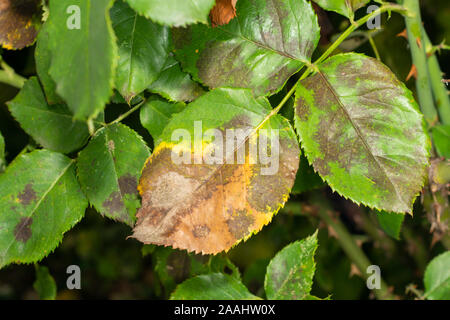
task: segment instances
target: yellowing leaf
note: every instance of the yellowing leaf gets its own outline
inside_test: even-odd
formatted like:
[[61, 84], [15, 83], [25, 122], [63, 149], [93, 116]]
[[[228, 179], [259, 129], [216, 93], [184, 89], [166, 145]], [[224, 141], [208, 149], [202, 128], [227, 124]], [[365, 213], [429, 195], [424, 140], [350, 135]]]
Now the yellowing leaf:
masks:
[[[155, 143], [156, 147], [152, 156], [148, 159], [142, 174], [139, 187], [142, 197], [142, 205], [137, 215], [138, 220], [134, 230], [133, 237], [145, 243], [169, 246], [205, 254], [214, 254], [229, 249], [242, 240], [246, 239], [270, 222], [273, 216], [286, 201], [294, 182], [299, 162], [299, 149], [295, 134], [288, 121], [281, 116], [271, 114], [271, 106], [266, 98], [255, 99], [249, 89], [216, 89], [199, 98], [173, 117]], [[264, 152], [268, 150], [273, 161], [265, 161]], [[185, 157], [185, 164], [176, 159], [181, 154]], [[229, 136], [233, 134], [239, 136], [237, 143]], [[207, 161], [212, 154], [218, 162]], [[185, 133], [183, 139], [179, 140], [179, 133]], [[207, 137], [209, 133], [214, 133], [215, 138]], [[203, 138], [199, 139], [199, 132], [203, 134]], [[256, 157], [254, 149], [259, 149]]]

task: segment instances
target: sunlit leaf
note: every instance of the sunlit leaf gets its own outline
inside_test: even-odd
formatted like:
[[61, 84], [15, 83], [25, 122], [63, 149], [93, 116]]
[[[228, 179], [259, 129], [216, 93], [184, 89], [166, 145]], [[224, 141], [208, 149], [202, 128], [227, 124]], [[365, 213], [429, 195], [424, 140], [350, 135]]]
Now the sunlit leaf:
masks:
[[[271, 109], [269, 102], [264, 98], [255, 99], [248, 89], [215, 89], [190, 104], [181, 112], [173, 116], [155, 143], [155, 150], [145, 166], [140, 181], [139, 189], [142, 196], [142, 206], [137, 215], [138, 220], [132, 236], [143, 242], [171, 246], [201, 253], [217, 253], [229, 249], [237, 243], [249, 237], [271, 221], [272, 217], [286, 201], [293, 184], [299, 161], [299, 149], [295, 134], [288, 121], [280, 115], [270, 115]], [[265, 157], [267, 149], [271, 150], [270, 159]], [[184, 163], [177, 158], [180, 153], [185, 159]], [[182, 133], [183, 138], [171, 136]], [[240, 142], [236, 144], [235, 135]]]
[[314, 168], [334, 190], [345, 197], [373, 208], [399, 213], [412, 212], [412, 204], [422, 187], [426, 173], [430, 145], [428, 137], [423, 127], [423, 117], [419, 110], [411, 92], [402, 84], [388, 68], [376, 60], [362, 55], [352, 53], [333, 56], [318, 66], [319, 72], [301, 82], [297, 89], [295, 125], [307, 157]]

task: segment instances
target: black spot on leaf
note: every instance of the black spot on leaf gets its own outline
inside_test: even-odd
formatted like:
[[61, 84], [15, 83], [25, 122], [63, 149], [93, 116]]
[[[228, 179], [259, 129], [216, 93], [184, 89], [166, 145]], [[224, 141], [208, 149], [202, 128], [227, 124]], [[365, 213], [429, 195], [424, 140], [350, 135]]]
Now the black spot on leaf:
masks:
[[103, 206], [110, 214], [120, 212], [124, 209], [124, 205], [122, 201], [122, 197], [118, 191], [114, 191], [107, 200], [103, 202]]
[[36, 199], [36, 192], [33, 190], [32, 185], [33, 184], [27, 184], [24, 189], [18, 196], [20, 202], [24, 205], [29, 205], [32, 201]]
[[20, 221], [16, 226], [14, 230], [14, 235], [16, 240], [24, 243], [28, 241], [28, 240], [31, 236], [31, 226], [33, 219], [30, 217], [22, 217]]
[[137, 192], [137, 179], [130, 174], [126, 174], [118, 179], [118, 182], [120, 190], [122, 194], [122, 195], [127, 194], [136, 194]]

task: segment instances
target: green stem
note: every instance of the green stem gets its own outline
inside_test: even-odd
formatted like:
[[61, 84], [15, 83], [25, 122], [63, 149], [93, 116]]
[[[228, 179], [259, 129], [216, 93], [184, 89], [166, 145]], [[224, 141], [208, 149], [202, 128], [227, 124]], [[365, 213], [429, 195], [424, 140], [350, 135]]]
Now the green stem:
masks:
[[126, 118], [140, 108], [146, 101], [147, 100], [144, 100], [142, 101], [128, 111], [117, 118], [111, 122], [105, 125], [108, 125], [106, 126], [112, 125], [116, 123], [120, 122]]
[[425, 48], [427, 55], [431, 54], [428, 58], [428, 69], [430, 76], [430, 80], [432, 88], [434, 95], [436, 106], [437, 107], [441, 122], [444, 124], [450, 124], [450, 100], [447, 89], [446, 85], [442, 82], [443, 74], [440, 67], [436, 54], [434, 52], [432, 44], [422, 25], [422, 33], [424, 36]]
[[381, 58], [379, 52], [377, 48], [374, 40], [371, 34], [369, 33], [368, 32], [367, 36], [370, 44], [373, 50], [377, 60], [380, 61], [381, 61]]
[[[351, 235], [343, 223], [339, 219], [335, 219], [331, 214], [332, 210], [330, 205], [325, 201], [323, 195], [312, 195], [312, 200], [314, 204], [318, 205], [318, 214], [323, 221], [330, 227], [333, 229], [337, 236], [337, 240], [348, 257], [356, 266], [360, 272], [362, 277], [367, 280], [368, 279], [367, 268], [372, 264], [362, 250], [356, 243]], [[380, 289], [374, 290], [376, 297], [381, 300], [390, 300], [395, 299], [394, 295], [389, 290], [383, 279], [380, 279]]]
[[22, 88], [26, 80], [27, 79], [19, 75], [7, 64], [3, 61], [1, 57], [0, 58], [0, 67], [4, 70], [0, 70], [0, 82], [3, 83], [7, 84], [13, 87], [20, 89]]
[[[438, 121], [438, 117], [436, 109], [434, 105], [432, 91], [430, 83], [427, 59], [424, 42], [425, 37], [422, 33], [422, 23], [419, 2], [418, 0], [403, 0], [403, 5], [411, 15], [405, 16], [405, 21], [407, 32], [413, 63], [416, 68], [417, 72], [416, 87], [421, 110], [429, 126], [433, 126]], [[399, 2], [402, 0], [396, 0]]]

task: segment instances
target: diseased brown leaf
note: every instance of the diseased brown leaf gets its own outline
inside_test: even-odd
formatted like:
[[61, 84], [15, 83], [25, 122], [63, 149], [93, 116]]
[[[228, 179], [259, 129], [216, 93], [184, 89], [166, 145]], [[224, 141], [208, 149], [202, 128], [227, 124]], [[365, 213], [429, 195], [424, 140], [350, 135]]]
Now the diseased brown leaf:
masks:
[[34, 43], [35, 39], [37, 35], [37, 31], [40, 19], [39, 16], [41, 0], [0, 0], [0, 43], [3, 48], [11, 50], [16, 49], [21, 49]]
[[[278, 115], [267, 118], [271, 111], [269, 103], [266, 99], [253, 100], [250, 90], [232, 89], [216, 89], [197, 99], [171, 120], [160, 136], [152, 156], [147, 160], [138, 188], [142, 197], [142, 205], [136, 216], [138, 220], [133, 232], [133, 237], [144, 243], [168, 246], [204, 254], [214, 254], [228, 250], [234, 245], [248, 238], [270, 222], [273, 216], [284, 204], [288, 197], [296, 176], [299, 162], [299, 148], [294, 131], [287, 120]], [[183, 128], [194, 135], [193, 121], [202, 120], [202, 128], [215, 128], [217, 132], [213, 141], [208, 139], [195, 142], [193, 147], [183, 139], [182, 143], [175, 144], [172, 140], [173, 130]], [[276, 169], [269, 173], [265, 172], [271, 165], [263, 163], [259, 155], [256, 162], [255, 154], [248, 151], [263, 148], [260, 141], [255, 141], [257, 136], [266, 138], [271, 154], [278, 154]], [[229, 145], [230, 140], [225, 137], [234, 129], [244, 129], [245, 133], [241, 144]], [[204, 163], [201, 153], [212, 155], [221, 160], [217, 163]], [[180, 151], [187, 156], [187, 163], [173, 162], [173, 156], [178, 157]], [[225, 110], [221, 118], [216, 112], [219, 105]], [[279, 146], [274, 149], [273, 141], [279, 141]], [[269, 119], [259, 128], [264, 119]], [[195, 150], [203, 149], [198, 155]]]
[[213, 8], [210, 13], [211, 22], [213, 27], [226, 24], [232, 19], [236, 16], [236, 10], [235, 5], [236, 7], [237, 0], [216, 0], [216, 4]]

